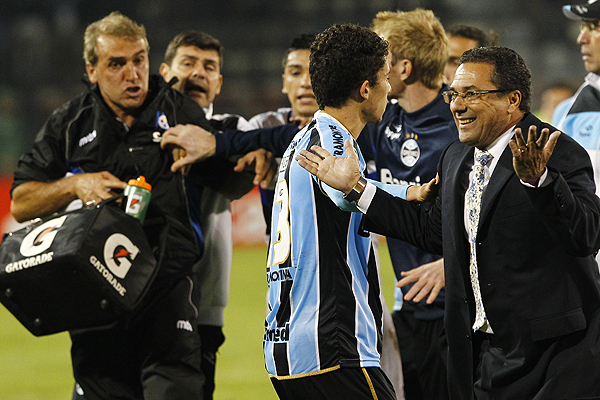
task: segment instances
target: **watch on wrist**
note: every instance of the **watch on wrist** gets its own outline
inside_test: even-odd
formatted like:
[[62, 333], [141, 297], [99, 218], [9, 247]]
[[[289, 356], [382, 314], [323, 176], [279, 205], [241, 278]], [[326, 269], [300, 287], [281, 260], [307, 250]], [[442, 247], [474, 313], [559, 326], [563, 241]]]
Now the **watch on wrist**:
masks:
[[355, 202], [359, 199], [363, 192], [365, 188], [367, 183], [366, 179], [361, 176], [359, 180], [356, 184], [348, 194], [344, 195], [344, 200], [351, 202]]

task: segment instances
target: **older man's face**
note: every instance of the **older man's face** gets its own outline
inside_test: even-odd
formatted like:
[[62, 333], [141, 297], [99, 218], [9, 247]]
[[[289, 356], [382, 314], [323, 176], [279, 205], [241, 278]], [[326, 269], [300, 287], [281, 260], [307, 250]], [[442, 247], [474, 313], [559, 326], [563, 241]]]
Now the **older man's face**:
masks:
[[[460, 141], [469, 145], [483, 149], [488, 147], [500, 136], [512, 126], [511, 112], [515, 106], [511, 101], [507, 93], [487, 93], [464, 98], [457, 95], [450, 105], [459, 133]], [[482, 63], [463, 63], [458, 68], [450, 89], [459, 92], [494, 90], [498, 89], [491, 81], [491, 75], [494, 70], [494, 65]]]
[[582, 57], [586, 71], [600, 74], [600, 21], [584, 21], [582, 24], [582, 28], [576, 42], [581, 46]]
[[130, 39], [106, 35], [100, 35], [96, 43], [98, 58], [96, 65], [86, 64], [86, 69], [91, 83], [97, 83], [104, 100], [117, 116], [127, 123], [135, 115], [137, 110], [144, 102], [148, 93], [149, 70], [148, 49], [147, 41], [143, 39]]

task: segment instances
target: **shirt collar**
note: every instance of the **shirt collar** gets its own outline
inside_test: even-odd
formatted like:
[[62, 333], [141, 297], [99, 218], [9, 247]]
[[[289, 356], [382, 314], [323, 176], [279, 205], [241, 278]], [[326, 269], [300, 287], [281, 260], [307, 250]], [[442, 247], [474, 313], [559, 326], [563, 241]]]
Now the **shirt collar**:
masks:
[[211, 103], [208, 108], [203, 108], [203, 110], [205, 114], [206, 119], [209, 120], [212, 118], [213, 114], [213, 103]]
[[585, 78], [586, 83], [587, 83], [591, 86], [600, 91], [600, 76], [594, 73], [589, 72]]
[[516, 125], [514, 125], [505, 132], [500, 136], [489, 146], [484, 150], [487, 150], [493, 157], [489, 165], [488, 166], [491, 172], [493, 171], [499, 159], [513, 136]]

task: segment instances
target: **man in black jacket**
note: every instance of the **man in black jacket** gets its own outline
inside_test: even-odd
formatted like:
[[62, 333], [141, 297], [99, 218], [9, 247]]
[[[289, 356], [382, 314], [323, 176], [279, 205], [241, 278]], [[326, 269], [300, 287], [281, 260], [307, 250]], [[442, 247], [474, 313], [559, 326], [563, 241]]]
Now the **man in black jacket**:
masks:
[[[149, 76], [148, 45], [144, 28], [116, 11], [88, 26], [84, 38], [84, 56], [90, 88], [55, 111], [39, 133], [31, 151], [23, 155], [18, 165], [12, 190], [11, 214], [19, 221], [42, 217], [61, 210], [74, 201], [93, 204], [112, 196], [115, 190], [123, 189], [129, 179], [143, 175], [152, 186], [151, 204], [165, 219], [168, 227], [164, 257], [157, 276], [140, 308], [132, 318], [108, 326], [71, 332], [73, 372], [87, 399], [201, 399], [204, 378], [200, 370], [200, 341], [196, 329], [197, 310], [189, 299], [192, 288], [191, 267], [200, 255], [199, 238], [191, 225], [183, 174], [169, 170], [173, 160], [171, 151], [160, 150], [161, 134], [175, 124], [195, 124], [210, 129], [201, 108], [194, 102], [173, 89], [159, 76]], [[209, 176], [218, 182], [219, 178], [214, 176], [218, 170], [199, 165], [191, 169], [190, 176], [203, 183]], [[153, 215], [148, 214], [146, 221], [152, 220]]]
[[[517, 52], [501, 47], [487, 47], [465, 51], [450, 90], [444, 94], [449, 103], [459, 130], [459, 140], [448, 146], [440, 161], [440, 194], [431, 210], [425, 210], [388, 195], [370, 185], [357, 185], [356, 160], [331, 157], [321, 149], [313, 148], [320, 156], [304, 151], [299, 162], [327, 184], [346, 192], [357, 191], [357, 205], [365, 214], [365, 229], [406, 240], [430, 252], [443, 252], [445, 259], [446, 291], [445, 327], [448, 340], [448, 382], [451, 399], [555, 399], [598, 398], [600, 394], [600, 367], [596, 358], [600, 348], [600, 277], [594, 255], [600, 246], [600, 199], [596, 196], [591, 163], [585, 150], [570, 138], [544, 123], [530, 113], [530, 72]], [[523, 131], [528, 131], [527, 143], [524, 138]]]

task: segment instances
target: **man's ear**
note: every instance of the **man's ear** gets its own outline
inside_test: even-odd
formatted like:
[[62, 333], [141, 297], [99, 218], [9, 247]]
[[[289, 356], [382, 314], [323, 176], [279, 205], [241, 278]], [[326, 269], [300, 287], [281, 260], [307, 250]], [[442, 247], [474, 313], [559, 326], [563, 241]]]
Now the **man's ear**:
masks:
[[168, 80], [167, 78], [170, 71], [170, 69], [169, 65], [163, 62], [160, 66], [159, 69], [159, 73], [163, 78], [164, 80], [168, 82]]
[[86, 63], [85, 68], [86, 66], [86, 70], [88, 77], [89, 81], [92, 83], [97, 83], [96, 70], [95, 66], [91, 65], [90, 63]]
[[411, 76], [413, 68], [412, 63], [410, 60], [406, 59], [402, 59], [397, 62], [394, 66], [394, 68], [398, 68], [399, 75], [402, 80], [403, 81], [408, 84], [411, 83]]
[[519, 107], [522, 100], [522, 95], [520, 91], [518, 90], [514, 90], [508, 94], [507, 97], [509, 101], [509, 106], [508, 111], [510, 112], [514, 112], [520, 109], [519, 108]]
[[360, 96], [361, 100], [366, 100], [369, 98], [370, 94], [371, 87], [368, 80], [365, 80], [361, 85], [359, 88], [358, 92]]

